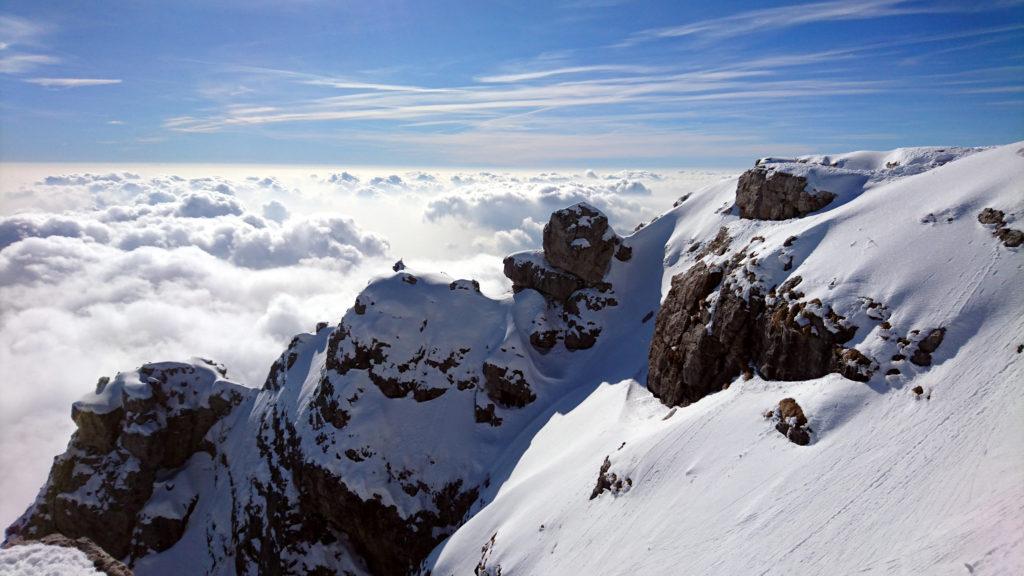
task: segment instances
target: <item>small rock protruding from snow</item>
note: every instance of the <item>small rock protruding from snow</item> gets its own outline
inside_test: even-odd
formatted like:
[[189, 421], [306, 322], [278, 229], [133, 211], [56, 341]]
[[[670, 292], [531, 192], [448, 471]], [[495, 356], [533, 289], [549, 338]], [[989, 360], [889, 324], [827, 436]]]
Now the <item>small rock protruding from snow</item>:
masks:
[[1024, 234], [1021, 230], [1013, 229], [1008, 227], [1005, 219], [1005, 214], [1003, 211], [988, 207], [981, 211], [978, 215], [978, 221], [982, 224], [988, 226], [994, 226], [993, 235], [1003, 242], [1005, 247], [1015, 248], [1024, 243]]
[[808, 445], [811, 439], [811, 429], [807, 426], [808, 420], [799, 404], [792, 398], [783, 398], [774, 410], [768, 412], [766, 416], [775, 422], [775, 429], [795, 444], [803, 446]]
[[610, 471], [611, 467], [611, 462], [609, 456], [606, 456], [600, 468], [596, 485], [592, 491], [589, 499], [593, 500], [606, 491], [610, 492], [614, 495], [618, 495], [629, 491], [633, 483], [632, 479], [627, 477], [621, 478], [615, 473]]
[[919, 366], [930, 366], [932, 362], [932, 354], [942, 343], [946, 332], [946, 328], [937, 328], [928, 332], [928, 334], [918, 342], [917, 348], [910, 357], [910, 361]]

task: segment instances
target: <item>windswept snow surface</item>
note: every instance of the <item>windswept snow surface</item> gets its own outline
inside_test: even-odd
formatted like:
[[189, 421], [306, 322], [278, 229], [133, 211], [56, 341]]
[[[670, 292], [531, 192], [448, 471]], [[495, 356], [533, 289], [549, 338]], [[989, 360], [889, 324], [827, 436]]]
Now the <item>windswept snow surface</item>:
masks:
[[[858, 153], [826, 159], [779, 163], [812, 171], [850, 170], [862, 174], [862, 186], [843, 189], [842, 200], [806, 218], [779, 222], [741, 220], [730, 211], [736, 180], [708, 187], [627, 240], [636, 253], [632, 279], [612, 276], [617, 290], [636, 312], [657, 305], [659, 296], [634, 290], [650, 279], [666, 293], [671, 277], [693, 264], [692, 242], [709, 240], [722, 225], [734, 238], [730, 253], [759, 235], [757, 274], [778, 282], [799, 274], [807, 299], [819, 298], [860, 327], [850, 344], [883, 364], [867, 384], [832, 375], [803, 382], [736, 381], [727, 389], [686, 407], [667, 408], [645, 389], [646, 346], [631, 345], [649, 340], [653, 321], [616, 334], [617, 343], [606, 347], [605, 365], [635, 366], [636, 379], [610, 379], [584, 398], [570, 396], [537, 420], [544, 424], [491, 473], [508, 479], [481, 495], [489, 503], [435, 551], [428, 563], [433, 574], [568, 574], [1024, 574], [1024, 383], [1024, 290], [1024, 261], [1019, 249], [1005, 248], [975, 217], [985, 206], [1020, 217], [1024, 210], [1024, 143], [983, 151], [961, 150], [936, 162], [937, 149], [908, 149], [887, 153]], [[900, 363], [901, 374], [886, 376], [894, 337], [939, 327], [948, 329], [930, 368]], [[796, 398], [816, 435], [808, 447], [789, 443], [762, 415], [785, 397]], [[589, 499], [606, 455], [613, 474], [631, 480], [630, 489]], [[921, 159], [931, 170], [903, 173], [889, 162]], [[883, 304], [882, 317], [873, 320], [866, 312], [864, 297]], [[792, 270], [783, 272], [780, 261], [792, 258]]]
[[102, 572], [97, 571], [84, 553], [75, 548], [64, 547], [33, 543], [0, 550], [0, 574], [7, 576], [102, 576]]

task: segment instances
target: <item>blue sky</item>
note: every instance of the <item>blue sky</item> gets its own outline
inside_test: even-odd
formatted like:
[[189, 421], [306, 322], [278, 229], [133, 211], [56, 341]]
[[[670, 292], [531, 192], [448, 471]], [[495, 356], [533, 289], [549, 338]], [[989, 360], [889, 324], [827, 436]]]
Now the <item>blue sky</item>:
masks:
[[63, 162], [234, 162], [427, 166], [630, 166], [727, 167], [747, 165], [756, 156], [930, 145], [982, 145], [1024, 140], [1024, 3], [1018, 0], [979, 0], [970, 2], [883, 0], [802, 3], [578, 0], [556, 1], [227, 1], [46, 2], [7, 0], [0, 13], [0, 160]]

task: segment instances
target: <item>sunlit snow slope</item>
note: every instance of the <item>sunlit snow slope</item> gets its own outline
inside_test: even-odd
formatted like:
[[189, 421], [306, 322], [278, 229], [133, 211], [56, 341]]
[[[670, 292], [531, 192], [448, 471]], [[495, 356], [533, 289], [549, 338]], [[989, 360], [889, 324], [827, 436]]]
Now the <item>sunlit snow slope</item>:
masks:
[[[764, 236], [762, 266], [771, 268], [770, 258], [793, 256], [791, 275], [801, 275], [807, 299], [820, 298], [861, 325], [851, 344], [883, 364], [867, 384], [835, 375], [799, 383], [737, 379], [728, 389], [681, 408], [665, 407], [644, 388], [644, 377], [603, 384], [582, 402], [557, 408], [517, 460], [504, 462], [509, 480], [482, 496], [491, 502], [435, 551], [430, 561], [433, 574], [606, 574], [1019, 574], [1024, 572], [1024, 442], [1024, 265], [1019, 248], [1005, 248], [976, 217], [986, 206], [1019, 216], [1024, 209], [1024, 149], [1020, 143], [971, 154], [941, 166], [935, 148], [824, 157], [832, 167], [783, 162], [792, 174], [802, 169], [812, 184], [834, 191], [836, 180], [851, 184], [838, 192], [841, 201], [805, 218], [776, 222], [742, 220], [728, 211], [734, 199], [735, 179], [703, 190], [631, 238], [641, 257], [664, 261], [663, 285], [694, 262], [690, 242], [709, 238], [726, 225], [736, 248], [755, 236]], [[947, 334], [930, 367], [900, 366], [900, 374], [888, 375], [891, 342], [879, 322], [864, 315], [862, 297], [884, 303], [887, 320], [899, 333], [945, 326]], [[789, 443], [763, 415], [786, 396], [801, 403], [816, 436], [808, 447]], [[606, 455], [613, 473], [632, 482], [626, 489], [590, 498]], [[791, 250], [781, 246], [790, 236], [798, 237]], [[646, 355], [627, 359], [643, 368]]]

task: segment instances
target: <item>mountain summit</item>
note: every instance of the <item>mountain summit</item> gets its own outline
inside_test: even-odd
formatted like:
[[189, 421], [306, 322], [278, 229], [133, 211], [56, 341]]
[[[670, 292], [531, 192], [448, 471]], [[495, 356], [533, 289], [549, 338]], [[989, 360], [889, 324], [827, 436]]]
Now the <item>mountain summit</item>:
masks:
[[514, 291], [498, 300], [481, 293], [478, 282], [402, 267], [370, 282], [339, 321], [293, 337], [259, 389], [232, 382], [225, 367], [207, 359], [154, 363], [104, 379], [71, 409], [77, 429], [32, 506], [6, 532], [8, 546], [41, 541], [89, 549], [110, 573], [163, 574], [549, 574], [1014, 573], [1024, 567], [1024, 461], [1018, 456], [1024, 428], [1024, 306], [1021, 216], [1024, 212], [1024, 143], [994, 148], [925, 148], [758, 160], [750, 171], [696, 192], [628, 237], [614, 231], [601, 211], [583, 202], [555, 212], [543, 230], [543, 251], [514, 253], [503, 262]]

